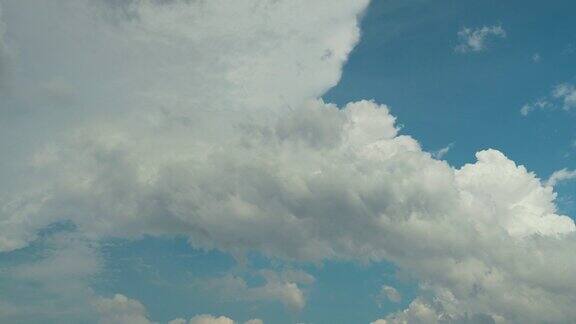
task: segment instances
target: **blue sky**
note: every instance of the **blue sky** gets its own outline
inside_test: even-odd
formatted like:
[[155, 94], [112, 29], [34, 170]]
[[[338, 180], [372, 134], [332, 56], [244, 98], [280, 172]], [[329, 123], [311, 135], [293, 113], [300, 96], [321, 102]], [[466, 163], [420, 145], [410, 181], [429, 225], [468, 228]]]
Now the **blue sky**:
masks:
[[[373, 2], [363, 22], [363, 37], [344, 69], [342, 81], [325, 96], [327, 100], [342, 103], [367, 97], [389, 104], [404, 126], [405, 131], [419, 139], [427, 149], [433, 150], [454, 143], [453, 152], [446, 158], [458, 165], [472, 161], [474, 152], [489, 147], [500, 149], [544, 176], [561, 167], [571, 167], [571, 160], [567, 157], [576, 134], [571, 126], [574, 117], [572, 112], [540, 112], [522, 119], [519, 111], [521, 106], [538, 98], [547, 96], [554, 85], [575, 80], [572, 66], [575, 54], [570, 49], [576, 39], [571, 31], [575, 29], [570, 18], [571, 3], [560, 1], [552, 6], [540, 3], [485, 1], [481, 3], [466, 1], [443, 1], [443, 2], [407, 5], [399, 9], [390, 10], [385, 2]], [[483, 52], [462, 54], [454, 52], [457, 41], [456, 32], [464, 27], [476, 28], [486, 25], [500, 25], [507, 31], [507, 39], [492, 41]], [[536, 53], [542, 58], [535, 63], [532, 58]]]
[[209, 3], [181, 1], [0, 1], [0, 149], [6, 157], [0, 161], [0, 299], [0, 323], [188, 323], [193, 324], [266, 323], [516, 323], [567, 322], [576, 315], [574, 264], [576, 197], [576, 26], [574, 1], [370, 1], [241, 1], [229, 6], [219, 0]]
[[[571, 13], [575, 5], [569, 1], [557, 1], [552, 5], [537, 2], [515, 1], [452, 1], [430, 2], [413, 1], [406, 4], [384, 1], [375, 1], [370, 5], [362, 24], [363, 36], [344, 68], [342, 80], [324, 96], [329, 101], [341, 104], [362, 98], [371, 98], [389, 105], [404, 127], [402, 131], [417, 138], [427, 150], [432, 151], [454, 144], [445, 158], [456, 166], [474, 162], [474, 152], [488, 148], [498, 149], [543, 178], [562, 168], [574, 169], [576, 149], [574, 142], [576, 138], [575, 115], [574, 111], [537, 111], [525, 117], [520, 114], [521, 107], [538, 99], [548, 97], [554, 86], [575, 80], [574, 66], [576, 39]], [[506, 39], [492, 40], [482, 52], [462, 54], [453, 51], [458, 42], [456, 33], [464, 27], [475, 28], [493, 25], [503, 26], [507, 35]], [[566, 184], [558, 190], [567, 201], [574, 192], [575, 186]], [[575, 210], [573, 204], [561, 204], [572, 215]], [[533, 56], [538, 55], [540, 59], [535, 63]]]

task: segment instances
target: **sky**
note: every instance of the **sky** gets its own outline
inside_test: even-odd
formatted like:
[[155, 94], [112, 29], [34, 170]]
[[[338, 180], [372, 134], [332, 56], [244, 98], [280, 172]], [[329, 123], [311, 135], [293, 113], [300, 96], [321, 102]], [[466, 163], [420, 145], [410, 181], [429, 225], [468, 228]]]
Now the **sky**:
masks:
[[575, 4], [570, 1], [342, 0], [117, 0], [0, 0], [0, 323], [200, 324], [445, 323], [570, 323], [576, 316], [576, 225], [576, 68]]

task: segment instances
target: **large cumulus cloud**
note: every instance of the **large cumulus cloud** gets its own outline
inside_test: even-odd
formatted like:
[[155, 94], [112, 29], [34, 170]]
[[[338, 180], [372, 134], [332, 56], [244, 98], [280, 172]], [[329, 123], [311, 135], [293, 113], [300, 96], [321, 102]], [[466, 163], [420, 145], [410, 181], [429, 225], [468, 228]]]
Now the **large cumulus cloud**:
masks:
[[[120, 3], [59, 0], [4, 2], [8, 36], [20, 47], [23, 73], [15, 80], [19, 90], [9, 96], [10, 108], [1, 110], [11, 122], [0, 145], [12, 156], [1, 172], [8, 180], [1, 190], [0, 249], [6, 252], [23, 247], [35, 240], [39, 230], [55, 222], [70, 221], [85, 238], [101, 240], [111, 237], [138, 237], [142, 235], [187, 235], [194, 247], [214, 248], [240, 255], [253, 250], [273, 258], [314, 262], [331, 259], [378, 262], [387, 259], [421, 282], [421, 296], [398, 318], [420, 314], [442, 318], [477, 318], [503, 322], [560, 322], [575, 317], [576, 263], [570, 256], [575, 246], [574, 221], [556, 212], [554, 190], [500, 152], [491, 149], [477, 153], [477, 162], [456, 169], [424, 152], [414, 138], [401, 134], [387, 106], [365, 100], [338, 107], [316, 98], [339, 80], [340, 70], [359, 35], [358, 19], [367, 1], [128, 1]], [[20, 109], [34, 117], [21, 135], [25, 120]], [[298, 295], [296, 308], [303, 307], [303, 297]], [[22, 27], [22, 21], [36, 22]]]

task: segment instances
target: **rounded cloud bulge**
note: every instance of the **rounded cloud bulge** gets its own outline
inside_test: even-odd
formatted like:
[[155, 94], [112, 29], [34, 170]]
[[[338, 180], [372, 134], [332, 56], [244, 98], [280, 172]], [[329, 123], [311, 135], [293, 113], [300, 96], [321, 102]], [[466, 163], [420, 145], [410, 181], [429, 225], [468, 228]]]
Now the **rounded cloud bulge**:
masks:
[[[495, 149], [477, 152], [477, 161], [457, 169], [423, 151], [416, 139], [401, 133], [388, 106], [366, 99], [338, 107], [319, 98], [339, 80], [343, 65], [360, 37], [359, 20], [369, 1], [340, 0], [288, 1], [188, 1], [0, 0], [5, 41], [17, 48], [11, 92], [0, 92], [2, 121], [0, 148], [7, 153], [0, 172], [5, 181], [0, 186], [0, 250], [8, 253], [36, 241], [39, 232], [56, 223], [71, 222], [77, 234], [91, 241], [161, 235], [186, 235], [194, 248], [216, 249], [237, 255], [253, 252], [291, 262], [320, 262], [328, 260], [371, 262], [389, 261], [418, 280], [420, 294], [406, 310], [381, 319], [375, 323], [491, 322], [500, 323], [566, 322], [576, 317], [576, 261], [571, 256], [576, 246], [575, 221], [557, 212], [553, 188], [543, 183], [536, 175]], [[119, 294], [111, 299], [97, 299], [96, 305], [115, 318], [125, 318], [118, 308], [142, 322], [147, 321], [144, 306]], [[205, 315], [207, 322], [225, 322], [230, 319]]]

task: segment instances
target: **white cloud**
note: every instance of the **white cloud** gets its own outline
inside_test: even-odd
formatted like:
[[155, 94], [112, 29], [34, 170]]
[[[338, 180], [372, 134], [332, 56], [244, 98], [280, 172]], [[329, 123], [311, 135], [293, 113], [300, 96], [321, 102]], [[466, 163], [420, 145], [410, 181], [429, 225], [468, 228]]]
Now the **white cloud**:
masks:
[[252, 319], [247, 321], [246, 320], [245, 324], [264, 324], [264, 322], [262, 320], [258, 319]]
[[546, 182], [546, 185], [550, 186], [554, 186], [560, 182], [576, 179], [576, 170], [569, 170], [565, 168], [554, 172], [553, 173]]
[[[225, 316], [221, 316], [217, 317], [212, 315], [206, 314], [201, 315], [197, 315], [190, 319], [190, 322], [183, 319], [176, 319], [169, 322], [168, 324], [233, 324], [238, 323]], [[263, 320], [257, 319], [251, 319], [243, 323], [246, 324], [264, 324]]]
[[436, 151], [432, 152], [432, 156], [436, 159], [441, 159], [451, 150], [454, 145], [454, 143], [450, 143], [450, 144]]
[[500, 26], [495, 25], [493, 26], [484, 26], [476, 29], [466, 28], [461, 29], [458, 33], [459, 43], [455, 48], [456, 52], [464, 53], [471, 52], [478, 52], [486, 50], [489, 39], [494, 38], [505, 38], [506, 34], [505, 30]]
[[[192, 143], [188, 140], [202, 133], [200, 145], [182, 156], [212, 144], [204, 140], [214, 137], [216, 143], [235, 135], [237, 124], [254, 120], [266, 120], [288, 106], [300, 106], [302, 102], [320, 95], [338, 81], [344, 61], [359, 37], [358, 16], [367, 5], [367, 1], [343, 1], [336, 6], [330, 1], [250, 1], [230, 3], [222, 1], [198, 2], [179, 1], [161, 2], [125, 2], [120, 9], [117, 2], [71, 1], [66, 0], [4, 2], [10, 41], [18, 45], [24, 55], [19, 60], [21, 71], [14, 92], [3, 97], [2, 122], [0, 129], [0, 149], [11, 159], [2, 159], [0, 166], [0, 250], [9, 251], [20, 248], [37, 239], [37, 231], [61, 219], [79, 216], [83, 208], [91, 209], [80, 233], [97, 239], [111, 235], [138, 236], [142, 231], [125, 222], [138, 207], [125, 194], [134, 189], [132, 165], [121, 171], [117, 169], [127, 138], [116, 130], [141, 128], [147, 142], [158, 135], [157, 148], [170, 143], [169, 156]], [[82, 172], [94, 155], [75, 167], [75, 171], [55, 166], [67, 151], [83, 150], [91, 146], [104, 159], [111, 163], [108, 171], [97, 167], [103, 175], [109, 171], [120, 177], [107, 184]], [[118, 196], [117, 205], [106, 212], [97, 204], [87, 207], [91, 198], [82, 194], [46, 213], [51, 196], [73, 183], [82, 188], [101, 186], [100, 198]], [[290, 307], [303, 308], [304, 298], [293, 278], [289, 281], [273, 282], [253, 294], [280, 300]], [[165, 226], [157, 213], [160, 232], [171, 232], [185, 223], [169, 216]], [[34, 117], [23, 121], [8, 112], [24, 105]], [[145, 179], [154, 176], [158, 162], [168, 157], [158, 154], [159, 160], [141, 170]], [[44, 176], [58, 180], [58, 184], [45, 186]], [[162, 129], [180, 129], [175, 133], [162, 135]], [[118, 148], [118, 161], [108, 153]], [[26, 178], [31, 168], [41, 172]], [[21, 146], [11, 145], [16, 135]], [[16, 311], [16, 322], [25, 315]], [[96, 142], [89, 144], [92, 130]], [[99, 136], [109, 131], [113, 132], [104, 139]], [[72, 165], [80, 160], [66, 158]], [[89, 278], [84, 278], [82, 284], [87, 287]], [[109, 184], [118, 189], [108, 192]], [[36, 272], [38, 279], [48, 280]], [[3, 309], [12, 308], [5, 302]], [[109, 214], [113, 208], [119, 213]], [[189, 138], [178, 143], [178, 138]], [[137, 224], [144, 220], [133, 219]]]
[[520, 111], [523, 116], [527, 116], [531, 112], [537, 110], [551, 109], [555, 109], [561, 107], [565, 110], [570, 110], [576, 107], [576, 87], [569, 83], [563, 83], [554, 87], [549, 96], [545, 98], [540, 99], [532, 103], [526, 104], [522, 107]]
[[233, 320], [224, 316], [217, 317], [210, 315], [198, 315], [189, 320], [189, 324], [234, 324]]
[[461, 316], [453, 316], [447, 313], [443, 310], [441, 305], [428, 304], [421, 299], [417, 298], [411, 303], [407, 309], [389, 315], [384, 319], [378, 319], [370, 324], [433, 324], [445, 323], [466, 324], [491, 324], [496, 323], [496, 320], [491, 316], [484, 314], [477, 314], [471, 315], [465, 314]]
[[121, 294], [117, 294], [111, 298], [101, 298], [94, 302], [101, 316], [99, 323], [106, 324], [153, 324], [147, 317], [145, 307], [138, 301], [127, 297]]
[[[106, 324], [155, 324], [148, 318], [145, 306], [137, 300], [129, 298], [121, 294], [117, 294], [110, 298], [97, 298], [94, 302], [100, 316], [99, 323]], [[235, 324], [237, 322], [225, 316], [215, 316], [208, 314], [194, 315], [189, 321], [179, 318], [169, 321], [168, 324]], [[263, 321], [259, 319], [252, 319], [243, 323], [247, 324], [263, 324]]]
[[555, 99], [559, 100], [563, 103], [563, 107], [566, 111], [575, 108], [576, 108], [576, 87], [573, 85], [568, 83], [564, 83], [556, 86], [553, 91], [552, 95]]
[[[256, 251], [270, 257], [301, 261], [346, 260], [376, 262], [387, 260], [421, 282], [421, 296], [406, 316], [465, 318], [467, 313], [523, 323], [564, 322], [576, 317], [576, 263], [572, 257], [576, 242], [574, 221], [556, 212], [553, 189], [497, 150], [477, 152], [477, 162], [456, 169], [424, 152], [412, 137], [400, 134], [387, 107], [370, 101], [359, 101], [340, 108], [316, 98], [338, 81], [344, 61], [360, 35], [356, 22], [367, 1], [296, 1], [196, 2], [182, 1], [129, 1], [123, 9], [90, 0], [4, 1], [10, 38], [23, 50], [21, 69], [28, 70], [16, 80], [21, 91], [11, 96], [15, 108], [25, 104], [34, 118], [21, 119], [7, 113], [0, 148], [7, 153], [1, 172], [0, 250], [20, 249], [36, 239], [38, 231], [57, 221], [71, 221], [79, 234], [96, 240], [147, 235], [187, 235], [194, 247], [219, 249], [236, 255]], [[305, 295], [296, 276], [267, 277], [263, 286], [250, 287], [238, 276], [231, 287], [255, 300], [277, 300], [296, 310], [305, 306]], [[47, 94], [28, 92], [57, 76], [73, 86], [77, 109], [41, 110]], [[143, 307], [136, 301], [116, 297], [102, 301], [100, 309], [111, 319], [147, 320]], [[470, 51], [484, 49], [487, 35], [504, 37], [503, 29], [488, 27], [463, 33]], [[16, 134], [22, 134], [17, 149], [9, 144]]]
[[175, 319], [171, 320], [167, 323], [170, 324], [188, 324], [188, 321], [186, 319], [180, 318]]
[[[235, 324], [236, 322], [229, 318], [225, 316], [221, 316], [217, 317], [212, 315], [206, 314], [201, 315], [197, 315], [191, 318], [189, 322], [184, 319], [176, 319], [169, 322], [168, 324]], [[265, 324], [261, 319], [255, 318], [244, 322], [244, 324]]]
[[[89, 151], [73, 151], [76, 158], [61, 157], [56, 163], [66, 168], [73, 180], [82, 176], [91, 179], [83, 188], [61, 179], [54, 182], [61, 188], [73, 185], [64, 196], [54, 198], [43, 208], [44, 214], [59, 214], [66, 202], [76, 201], [75, 207], [85, 212], [72, 218], [82, 231], [96, 235], [129, 235], [133, 233], [169, 233], [188, 234], [193, 246], [216, 248], [234, 253], [255, 250], [270, 256], [296, 260], [354, 259], [379, 261], [387, 258], [415, 277], [430, 284], [421, 288], [431, 293], [452, 296], [441, 301], [451, 314], [484, 313], [510, 318], [560, 320], [572, 314], [570, 291], [575, 289], [570, 273], [561, 269], [576, 267], [566, 256], [573, 244], [574, 224], [570, 218], [556, 214], [552, 189], [542, 185], [534, 175], [496, 151], [490, 150], [477, 153], [478, 161], [456, 170], [422, 151], [412, 138], [396, 135], [387, 108], [368, 102], [353, 103], [341, 110], [321, 102], [312, 102], [309, 106], [286, 114], [280, 118], [290, 120], [302, 115], [312, 116], [305, 123], [324, 123], [324, 115], [334, 115], [332, 124], [319, 129], [336, 135], [337, 141], [319, 143], [310, 139], [301, 127], [292, 127], [277, 135], [277, 125], [285, 125], [283, 120], [272, 126], [262, 125], [246, 128], [227, 144], [220, 144], [198, 156], [181, 151], [187, 158], [183, 161], [164, 161], [151, 179], [127, 170], [149, 170], [140, 163], [159, 153], [173, 150], [166, 142], [148, 152], [149, 140], [141, 136], [126, 143], [88, 146]], [[247, 296], [254, 300], [278, 300], [295, 309], [303, 308], [304, 298], [297, 284], [273, 280], [260, 287], [249, 287], [235, 277], [238, 283], [235, 296]], [[381, 131], [375, 131], [363, 124], [382, 120]], [[72, 173], [81, 155], [86, 166]], [[543, 251], [539, 259], [532, 256], [535, 250]], [[111, 171], [118, 175], [109, 182]], [[315, 109], [323, 114], [306, 113]]]
[[397, 303], [401, 301], [402, 300], [402, 296], [401, 295], [395, 288], [390, 286], [385, 285], [381, 287], [381, 293], [389, 300], [395, 303]]
[[229, 275], [222, 277], [215, 278], [202, 282], [201, 287], [209, 294], [216, 294], [221, 298], [237, 301], [248, 301], [271, 302], [276, 301], [281, 302], [288, 310], [299, 312], [305, 307], [306, 301], [304, 292], [298, 285], [308, 285], [314, 282], [314, 277], [302, 272], [289, 271], [289, 272], [278, 273], [268, 270], [260, 270], [259, 273], [265, 281], [264, 285], [256, 286], [249, 286], [243, 278], [239, 276]]
[[[177, 146], [210, 145], [202, 140], [195, 144], [181, 137], [201, 135], [220, 142], [234, 135], [236, 124], [272, 118], [288, 106], [299, 106], [306, 100], [319, 96], [339, 80], [342, 65], [359, 37], [357, 19], [368, 1], [343, 1], [336, 7], [326, 0], [308, 1], [251, 1], [230, 3], [177, 1], [163, 2], [126, 2], [127, 9], [91, 1], [43, 1], [4, 2], [12, 42], [17, 43], [23, 54], [19, 68], [35, 72], [21, 74], [15, 91], [7, 102], [29, 106], [35, 118], [23, 120], [9, 114], [3, 116], [5, 127], [0, 135], [0, 149], [9, 153], [0, 174], [7, 186], [0, 189], [0, 194], [29, 181], [20, 175], [29, 172], [26, 159], [37, 155], [43, 142], [62, 150], [62, 137], [76, 138], [77, 145], [84, 146], [82, 136], [110, 131], [111, 135], [96, 145], [120, 145], [124, 139], [114, 130], [138, 128], [163, 142], [169, 142], [174, 150]], [[55, 220], [46, 215], [31, 223], [7, 220], [6, 233], [0, 240], [0, 249], [9, 250], [25, 246], [27, 241], [33, 240], [35, 231]], [[34, 205], [47, 198], [47, 192], [40, 188], [31, 192], [8, 192], [3, 195], [3, 219], [22, 218], [20, 212], [33, 213]], [[72, 114], [69, 108], [42, 109], [55, 92], [69, 94], [72, 88], [77, 103]], [[52, 91], [31, 91], [46, 87], [46, 80], [61, 80], [48, 86]], [[10, 139], [16, 136], [22, 145], [15, 148]], [[168, 156], [157, 155], [157, 163]], [[126, 19], [126, 13], [139, 19]]]
[[546, 109], [548, 108], [552, 108], [552, 105], [545, 99], [540, 99], [533, 103], [527, 104], [524, 105], [520, 110], [520, 112], [522, 116], [526, 116], [533, 111], [538, 110]]
[[429, 306], [418, 299], [417, 299], [409, 305], [409, 308], [403, 311], [390, 315], [385, 319], [380, 319], [370, 324], [402, 324], [406, 323], [415, 324], [434, 324], [438, 323], [441, 319], [447, 319], [436, 313], [436, 311]]

